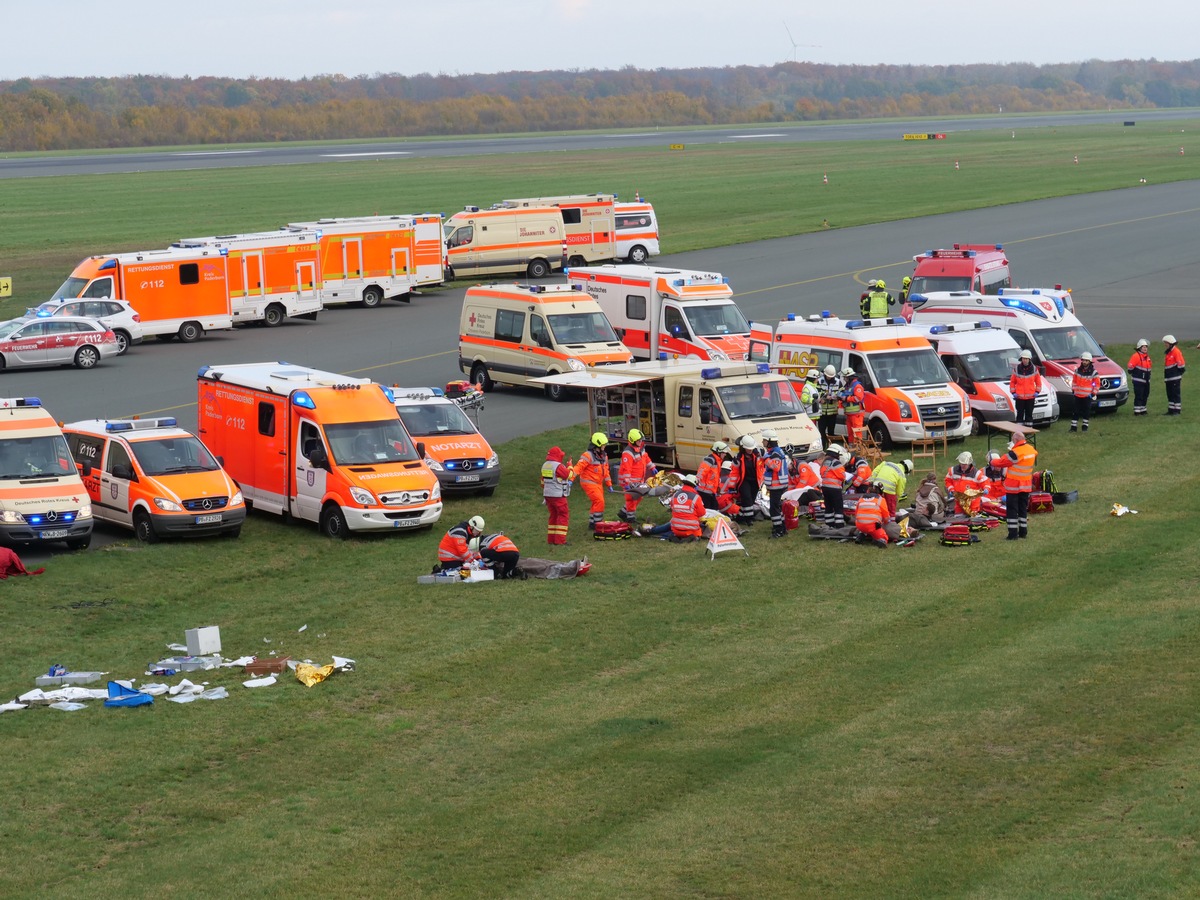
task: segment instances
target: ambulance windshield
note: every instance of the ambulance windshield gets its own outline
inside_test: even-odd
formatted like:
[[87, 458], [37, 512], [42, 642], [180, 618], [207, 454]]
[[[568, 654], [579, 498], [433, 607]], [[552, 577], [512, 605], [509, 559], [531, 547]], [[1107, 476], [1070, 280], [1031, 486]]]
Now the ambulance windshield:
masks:
[[77, 298], [81, 295], [88, 282], [88, 279], [75, 277], [69, 277], [54, 293], [50, 299], [53, 300]]
[[790, 381], [780, 380], [718, 387], [717, 392], [729, 418], [733, 420], [794, 416], [805, 411]]
[[23, 438], [0, 439], [0, 480], [11, 480], [34, 477], [61, 476], [77, 473], [65, 439], [61, 434]]
[[417, 437], [441, 435], [464, 435], [478, 433], [476, 428], [459, 406], [453, 403], [440, 403], [402, 405], [398, 404], [397, 409], [401, 419], [410, 435]]
[[937, 354], [930, 348], [916, 350], [882, 353], [874, 353], [869, 356], [869, 364], [875, 377], [876, 384], [881, 387], [897, 387], [944, 384], [950, 380], [947, 371]]
[[937, 292], [962, 291], [967, 291], [971, 290], [972, 277], [968, 276], [917, 276], [913, 278], [909, 294], [925, 294]]
[[325, 432], [335, 462], [340, 465], [372, 465], [412, 461], [418, 458], [414, 448], [399, 419], [326, 425]]
[[750, 330], [749, 324], [740, 310], [735, 304], [702, 305], [685, 307], [684, 312], [695, 336], [705, 337], [749, 334]]
[[1018, 362], [1019, 348], [1015, 347], [1009, 349], [1001, 349], [972, 353], [963, 353], [960, 358], [967, 375], [973, 382], [1007, 382]]
[[609, 322], [602, 312], [574, 313], [548, 316], [549, 326], [558, 344], [577, 344], [611, 342], [617, 342], [618, 339]]
[[219, 469], [219, 465], [200, 441], [194, 436], [166, 438], [131, 442], [132, 451], [144, 473], [149, 476], [214, 471]]
[[1031, 334], [1045, 358], [1055, 360], [1078, 359], [1084, 351], [1090, 352], [1094, 358], [1102, 357], [1104, 353], [1098, 342], [1082, 325], [1069, 326], [1034, 330]]

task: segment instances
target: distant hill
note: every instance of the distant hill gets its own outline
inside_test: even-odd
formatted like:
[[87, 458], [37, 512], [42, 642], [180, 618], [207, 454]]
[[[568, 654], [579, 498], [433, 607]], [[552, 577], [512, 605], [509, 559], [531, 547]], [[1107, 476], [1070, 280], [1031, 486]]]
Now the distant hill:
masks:
[[712, 69], [558, 71], [463, 75], [316, 76], [295, 81], [277, 79], [177, 78], [143, 75], [109, 78], [22, 79], [0, 83], [0, 151], [70, 149], [297, 140], [371, 138], [573, 130], [577, 129], [853, 119], [872, 117], [1200, 106], [1200, 62], [1090, 61], [1068, 65], [984, 64], [961, 66], [822, 65], [800, 62]]

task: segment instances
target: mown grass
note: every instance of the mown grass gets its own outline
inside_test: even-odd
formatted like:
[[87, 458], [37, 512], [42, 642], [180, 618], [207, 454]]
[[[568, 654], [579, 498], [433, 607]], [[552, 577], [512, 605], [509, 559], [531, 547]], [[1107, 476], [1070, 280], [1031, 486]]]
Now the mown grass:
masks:
[[1180, 156], [1179, 149], [1194, 122], [1032, 128], [1015, 131], [951, 133], [945, 141], [772, 144], [768, 138], [721, 145], [687, 145], [683, 152], [662, 148], [446, 158], [392, 158], [327, 164], [5, 180], [0, 219], [0, 267], [15, 280], [15, 298], [0, 303], [0, 314], [43, 300], [85, 255], [123, 250], [158, 248], [180, 237], [268, 229], [321, 216], [436, 211], [451, 213], [468, 204], [486, 204], [507, 197], [610, 190], [630, 198], [637, 190], [654, 202], [660, 216], [664, 252], [673, 253], [733, 243], [840, 227], [1093, 191], [1200, 177], [1200, 153]]
[[[226, 655], [276, 650], [302, 657], [353, 656], [359, 669], [308, 689], [294, 681], [251, 692], [230, 669], [205, 677], [230, 688], [229, 700], [126, 710], [32, 710], [3, 714], [6, 864], [0, 878], [4, 896], [177, 896], [328, 891], [343, 896], [964, 896], [993, 897], [1194, 896], [1200, 889], [1196, 852], [1200, 609], [1196, 609], [1195, 417], [1132, 419], [1127, 408], [1076, 436], [1057, 425], [1040, 436], [1041, 459], [1081, 501], [1032, 520], [1030, 540], [1010, 545], [995, 531], [971, 548], [874, 549], [792, 537], [773, 543], [761, 524], [744, 538], [750, 557], [642, 540], [608, 544], [585, 539], [583, 498], [572, 497], [571, 546], [555, 556], [588, 554], [596, 566], [583, 580], [418, 588], [441, 532], [329, 543], [309, 529], [253, 515], [240, 539], [138, 546], [54, 559], [43, 577], [7, 581], [0, 682], [15, 695], [52, 662], [135, 677], [189, 626], [219, 624]], [[577, 455], [587, 435], [582, 426], [506, 444], [506, 486], [490, 500], [450, 500], [445, 522], [479, 513], [511, 534], [527, 555], [547, 555], [536, 471], [551, 442]], [[1140, 511], [1118, 519], [1107, 514], [1116, 500]], [[1157, 384], [1151, 411], [1166, 409]]]

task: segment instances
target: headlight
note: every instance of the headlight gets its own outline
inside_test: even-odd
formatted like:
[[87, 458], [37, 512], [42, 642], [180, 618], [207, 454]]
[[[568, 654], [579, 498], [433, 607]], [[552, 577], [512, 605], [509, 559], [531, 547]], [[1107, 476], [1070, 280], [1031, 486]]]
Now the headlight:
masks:
[[729, 361], [729, 356], [721, 350], [711, 350], [709, 353], [710, 360], [717, 361]]
[[1004, 395], [998, 393], [995, 397], [995, 409], [1001, 411], [1006, 411], [1010, 408], [1008, 398]]
[[567, 359], [567, 363], [569, 368], [574, 371], [584, 371], [586, 367], [584, 363], [580, 360], [572, 357]]
[[499, 458], [497, 453], [493, 452], [487, 461], [486, 468], [493, 468], [499, 466]]
[[441, 499], [441, 493], [440, 482], [435, 478], [431, 494], [431, 501], [437, 501]]
[[77, 519], [92, 518], [92, 509], [90, 503], [85, 503], [80, 506], [77, 515]]
[[239, 490], [230, 498], [229, 505], [234, 506], [244, 503], [243, 493]]
[[369, 491], [360, 487], [350, 487], [350, 493], [354, 501], [364, 506], [368, 506], [375, 505], [375, 496]]
[[900, 417], [903, 419], [909, 419], [913, 418], [911, 406], [905, 400], [897, 400]]
[[181, 512], [183, 511], [181, 506], [173, 501], [165, 498], [154, 498], [154, 505], [162, 511], [171, 512]]
[[442, 472], [444, 469], [441, 463], [431, 457], [426, 456], [423, 461], [429, 469], [435, 472]]
[[20, 524], [25, 522], [24, 517], [18, 512], [11, 510], [4, 510], [0, 515], [0, 521], [1, 521], [7, 524]]

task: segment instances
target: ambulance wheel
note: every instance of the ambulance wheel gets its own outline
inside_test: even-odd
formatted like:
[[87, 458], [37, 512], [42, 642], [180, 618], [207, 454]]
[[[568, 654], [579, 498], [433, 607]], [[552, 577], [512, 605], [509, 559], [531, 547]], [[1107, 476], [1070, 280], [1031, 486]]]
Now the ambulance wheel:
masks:
[[74, 551], [86, 550], [90, 546], [91, 540], [91, 533], [83, 537], [66, 541], [65, 544], [69, 550]]
[[100, 359], [99, 353], [93, 345], [84, 345], [77, 350], [74, 360], [74, 364], [77, 368], [84, 369], [89, 369], [95, 367], [98, 363]]
[[573, 268], [577, 268], [586, 267], [587, 264], [585, 259], [581, 256], [571, 256], [568, 261], [568, 267]]
[[178, 331], [178, 336], [181, 341], [185, 343], [191, 343], [196, 341], [203, 336], [203, 329], [200, 324], [194, 321], [184, 322], [180, 327]]
[[648, 255], [646, 248], [640, 245], [635, 245], [630, 251], [628, 255], [628, 260], [633, 263], [641, 264], [646, 262]]
[[876, 444], [882, 449], [888, 449], [892, 446], [889, 432], [882, 422], [876, 420], [869, 423], [868, 428]]
[[117, 340], [118, 350], [118, 355], [124, 355], [128, 350], [131, 345], [131, 338], [129, 334], [122, 330], [113, 330]]
[[320, 531], [327, 537], [334, 539], [346, 539], [350, 533], [345, 517], [340, 508], [333, 504], [328, 504], [321, 514], [320, 521]]
[[529, 278], [534, 279], [544, 278], [550, 275], [551, 271], [550, 265], [546, 260], [540, 259], [530, 260], [527, 269], [527, 274]]
[[151, 544], [157, 542], [157, 536], [154, 529], [153, 523], [148, 513], [143, 510], [137, 510], [134, 515], [134, 530], [136, 538], [143, 543]]
[[384, 299], [382, 290], [376, 286], [370, 286], [363, 291], [361, 304], [366, 308], [375, 308], [381, 305]]
[[0, 355], [0, 372], [4, 369], [6, 364], [3, 355]]
[[568, 399], [571, 391], [566, 386], [559, 384], [549, 384], [545, 386], [545, 393], [548, 398], [555, 402], [562, 402]]
[[495, 387], [494, 383], [490, 377], [484, 364], [480, 362], [475, 364], [471, 370], [471, 381], [482, 390], [486, 393], [492, 391]]
[[266, 309], [264, 315], [264, 324], [268, 327], [276, 327], [283, 323], [285, 316], [285, 310], [280, 304], [271, 304]]
[[982, 431], [982, 418], [977, 415], [973, 415], [972, 419], [971, 434], [973, 436], [979, 436]]

